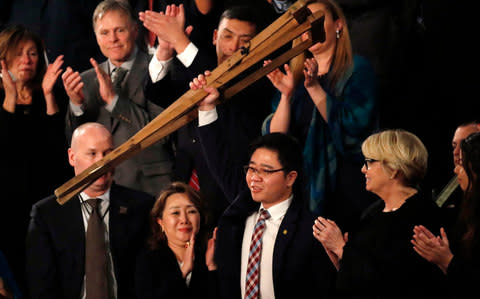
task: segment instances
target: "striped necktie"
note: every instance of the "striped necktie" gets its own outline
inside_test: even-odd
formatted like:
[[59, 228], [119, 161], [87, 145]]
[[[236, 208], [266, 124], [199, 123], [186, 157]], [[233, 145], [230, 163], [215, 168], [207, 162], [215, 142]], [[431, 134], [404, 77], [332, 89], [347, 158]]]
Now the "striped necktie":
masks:
[[113, 69], [111, 76], [112, 83], [116, 93], [119, 94], [121, 89], [121, 85], [124, 78], [128, 70], [124, 68], [120, 67], [117, 67]]
[[248, 262], [247, 267], [245, 295], [244, 299], [255, 299], [259, 298], [260, 290], [259, 286], [261, 253], [262, 249], [262, 241], [263, 233], [265, 229], [266, 225], [266, 219], [270, 219], [270, 215], [268, 211], [261, 208], [260, 215], [254, 228], [254, 230], [250, 246]]

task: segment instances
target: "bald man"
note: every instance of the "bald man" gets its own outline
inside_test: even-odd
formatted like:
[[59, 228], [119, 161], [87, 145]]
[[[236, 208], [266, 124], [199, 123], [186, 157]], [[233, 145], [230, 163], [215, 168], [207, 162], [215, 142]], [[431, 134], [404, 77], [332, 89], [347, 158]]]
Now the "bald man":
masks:
[[[54, 195], [41, 200], [32, 207], [31, 218], [27, 238], [27, 275], [30, 298], [85, 298], [85, 238], [88, 222], [92, 208], [87, 201], [92, 198], [100, 198], [99, 211], [104, 225], [107, 249], [107, 271], [109, 292], [116, 298], [134, 298], [133, 278], [135, 257], [143, 245], [148, 232], [148, 216], [155, 199], [149, 194], [115, 184], [113, 180], [114, 170], [110, 170], [92, 183], [77, 196], [62, 205], [57, 202]], [[69, 162], [77, 175], [113, 150], [112, 136], [108, 129], [99, 123], [84, 123], [73, 132], [71, 146], [68, 150]]]

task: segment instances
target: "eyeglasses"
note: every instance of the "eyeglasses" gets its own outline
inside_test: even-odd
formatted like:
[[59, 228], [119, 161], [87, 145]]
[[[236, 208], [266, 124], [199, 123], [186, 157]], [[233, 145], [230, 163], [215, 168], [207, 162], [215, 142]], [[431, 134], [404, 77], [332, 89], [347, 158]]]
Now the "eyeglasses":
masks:
[[378, 162], [379, 160], [369, 158], [365, 158], [364, 163], [366, 169], [368, 170], [369, 168], [369, 164], [373, 163], [374, 162]]
[[263, 178], [268, 176], [276, 172], [283, 171], [284, 169], [285, 168], [275, 169], [264, 169], [260, 168], [260, 169], [255, 168], [248, 165], [246, 165], [244, 166], [243, 167], [246, 174], [246, 175], [250, 175], [254, 174], [259, 176]]

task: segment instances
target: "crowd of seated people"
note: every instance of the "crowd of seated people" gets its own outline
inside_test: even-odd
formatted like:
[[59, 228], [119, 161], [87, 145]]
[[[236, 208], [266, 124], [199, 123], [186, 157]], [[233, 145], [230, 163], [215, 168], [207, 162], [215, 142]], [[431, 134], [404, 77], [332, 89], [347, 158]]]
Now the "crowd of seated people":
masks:
[[[385, 64], [388, 58], [362, 48], [360, 19], [350, 19], [359, 9], [353, 1], [311, 0], [306, 5], [311, 12], [324, 11], [325, 40], [315, 43], [302, 54], [264, 76], [229, 99], [222, 99], [220, 91], [206, 85], [211, 72], [244, 46], [295, 2], [291, 1], [144, 0], [62, 1], [30, 1], [6, 1], [0, 5], [0, 137], [1, 191], [0, 225], [4, 241], [0, 246], [0, 298], [206, 298], [288, 298], [316, 293], [318, 298], [418, 298], [433, 294], [440, 298], [463, 298], [478, 280], [479, 267], [474, 252], [480, 240], [475, 219], [478, 197], [477, 183], [478, 124], [471, 123], [454, 150], [455, 170], [462, 191], [454, 213], [447, 218], [435, 205], [433, 197], [422, 189], [425, 177], [436, 165], [426, 164], [430, 152], [414, 131], [382, 127], [382, 107], [387, 91]], [[207, 96], [198, 105], [197, 118], [111, 169], [66, 203], [57, 203], [54, 190], [123, 144], [152, 121], [188, 90], [206, 90]], [[91, 252], [95, 224], [101, 226], [100, 258]], [[260, 68], [270, 65], [272, 56], [254, 66]], [[306, 32], [298, 40], [310, 38]]]

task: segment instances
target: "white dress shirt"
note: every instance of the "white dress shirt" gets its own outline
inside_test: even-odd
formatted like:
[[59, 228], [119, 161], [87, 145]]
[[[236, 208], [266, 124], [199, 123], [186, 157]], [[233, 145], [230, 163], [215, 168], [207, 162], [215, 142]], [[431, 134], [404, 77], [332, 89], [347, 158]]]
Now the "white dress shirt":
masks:
[[[266, 227], [262, 239], [262, 243], [260, 269], [260, 298], [265, 299], [274, 299], [275, 297], [273, 281], [273, 261], [274, 247], [279, 228], [284, 217], [292, 201], [293, 195], [287, 199], [267, 209], [271, 217], [265, 221]], [[255, 212], [246, 219], [245, 227], [242, 245], [241, 258], [241, 286], [242, 298], [245, 297], [246, 274], [251, 240], [255, 225], [258, 219], [260, 209], [263, 209], [263, 203], [259, 210]]]
[[[165, 77], [169, 70], [173, 61], [173, 57], [165, 61], [159, 61], [154, 54], [149, 64], [149, 71], [150, 77], [153, 83], [155, 83], [159, 81]], [[184, 51], [176, 56], [185, 67], [189, 67], [192, 63], [198, 53], [198, 49], [191, 41], [187, 46]]]

